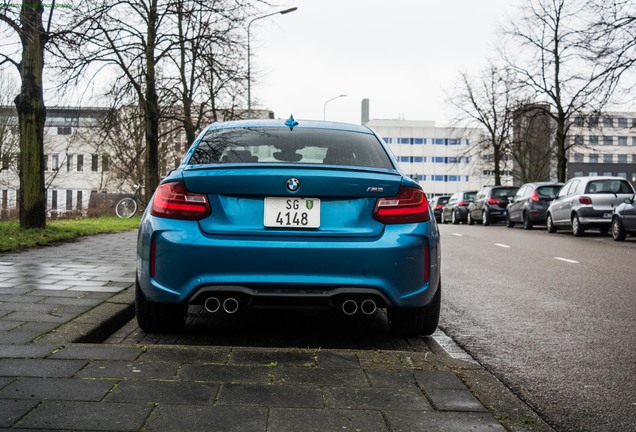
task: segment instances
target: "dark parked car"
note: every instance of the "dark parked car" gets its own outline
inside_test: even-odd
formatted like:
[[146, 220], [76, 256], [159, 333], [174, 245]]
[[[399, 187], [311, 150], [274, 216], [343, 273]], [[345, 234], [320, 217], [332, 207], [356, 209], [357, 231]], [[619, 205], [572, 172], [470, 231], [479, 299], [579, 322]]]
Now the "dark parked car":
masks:
[[507, 207], [512, 197], [514, 197], [519, 188], [508, 186], [489, 186], [482, 189], [476, 194], [475, 198], [468, 208], [468, 213], [467, 217], [469, 226], [479, 221], [486, 226], [497, 222], [505, 220], [507, 213]]
[[545, 224], [547, 210], [550, 203], [556, 196], [563, 184], [564, 183], [539, 182], [534, 183], [528, 183], [521, 186], [507, 208], [508, 212], [506, 219], [506, 225], [510, 228], [514, 227], [515, 223], [522, 223], [525, 230], [532, 229], [534, 224]]
[[612, 236], [615, 241], [623, 241], [628, 233], [631, 235], [636, 236], [636, 194], [628, 199], [614, 209], [612, 220]]
[[435, 218], [437, 222], [441, 222], [441, 218], [442, 210], [449, 200], [451, 196], [437, 196], [429, 199], [429, 204], [432, 209], [434, 213]]
[[138, 238], [135, 306], [139, 327], [148, 332], [184, 329], [189, 305], [201, 305], [209, 313], [233, 314], [240, 309], [261, 308], [337, 309], [348, 315], [359, 313], [370, 315], [385, 307], [392, 333], [407, 335], [432, 335], [438, 324], [441, 294], [439, 231], [432, 217], [425, 193], [417, 182], [402, 174], [383, 139], [365, 126], [327, 122], [290, 120], [249, 120], [215, 123], [205, 128], [189, 149], [181, 164], [164, 179], [156, 190], [141, 220]]
[[559, 229], [571, 229], [574, 236], [580, 236], [589, 228], [597, 228], [603, 234], [607, 234], [611, 227], [614, 209], [634, 194], [634, 188], [626, 179], [619, 177], [597, 176], [590, 176], [586, 177], [575, 177], [566, 182], [548, 208], [546, 222], [548, 232], [554, 233]]
[[477, 191], [460, 191], [454, 193], [449, 199], [449, 200], [442, 210], [441, 217], [441, 223], [446, 223], [451, 222], [454, 224], [458, 224], [461, 222], [467, 222], [467, 208], [472, 201]]

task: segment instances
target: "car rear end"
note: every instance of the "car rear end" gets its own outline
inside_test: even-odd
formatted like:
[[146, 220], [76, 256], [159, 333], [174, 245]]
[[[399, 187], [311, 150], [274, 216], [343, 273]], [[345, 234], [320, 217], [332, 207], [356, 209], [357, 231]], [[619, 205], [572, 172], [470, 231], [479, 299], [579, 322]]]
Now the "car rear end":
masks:
[[537, 186], [528, 199], [526, 212], [530, 221], [537, 224], [544, 224], [546, 221], [546, 217], [547, 209], [558, 193], [563, 184], [560, 183], [553, 184], [544, 184]]
[[514, 197], [519, 187], [493, 187], [490, 192], [490, 196], [486, 198], [485, 206], [487, 207], [488, 215], [491, 221], [500, 221], [505, 220], [507, 213], [507, 207], [510, 202], [510, 199]]
[[607, 229], [611, 226], [611, 223], [614, 209], [634, 194], [634, 189], [628, 181], [622, 178], [614, 177], [605, 177], [603, 178], [591, 179], [587, 183], [583, 194], [578, 197], [576, 206], [576, 210], [580, 223], [586, 226]]
[[441, 222], [441, 214], [444, 207], [448, 202], [450, 198], [450, 196], [443, 196], [439, 197], [435, 197], [431, 202], [433, 209], [434, 215], [437, 222]]
[[341, 308], [345, 313], [373, 313], [376, 307], [401, 308], [421, 308], [432, 301], [439, 283], [439, 252], [437, 227], [432, 220], [426, 197], [418, 184], [400, 173], [381, 139], [366, 127], [315, 122], [286, 125], [281, 121], [249, 121], [214, 125], [204, 132], [185, 157], [183, 164], [159, 186], [140, 226], [138, 271], [140, 290], [149, 302], [176, 304], [203, 304], [210, 313], [225, 309], [227, 313], [243, 307]]

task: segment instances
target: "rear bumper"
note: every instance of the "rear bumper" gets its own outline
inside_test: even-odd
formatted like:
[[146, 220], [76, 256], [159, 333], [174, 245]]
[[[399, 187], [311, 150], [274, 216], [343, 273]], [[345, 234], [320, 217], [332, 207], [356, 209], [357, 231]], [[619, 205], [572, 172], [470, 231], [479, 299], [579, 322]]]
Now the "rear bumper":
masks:
[[613, 213], [612, 210], [597, 210], [591, 207], [582, 207], [577, 210], [577, 214], [579, 218], [580, 223], [589, 226], [603, 227], [607, 227], [611, 226], [612, 218]]
[[[266, 305], [278, 302], [292, 306], [329, 307], [339, 304], [343, 298], [362, 297], [374, 299], [378, 305], [396, 307], [419, 307], [428, 304], [439, 282], [440, 257], [438, 235], [433, 223], [387, 225], [382, 235], [372, 238], [315, 238], [252, 236], [211, 236], [202, 234], [197, 222], [169, 220], [146, 215], [141, 223], [138, 241], [137, 273], [140, 287], [148, 300], [154, 302], [190, 304], [201, 303], [209, 296], [237, 296], [248, 306]], [[154, 241], [154, 277], [150, 276], [151, 245]], [[429, 262], [426, 270], [426, 248]]]

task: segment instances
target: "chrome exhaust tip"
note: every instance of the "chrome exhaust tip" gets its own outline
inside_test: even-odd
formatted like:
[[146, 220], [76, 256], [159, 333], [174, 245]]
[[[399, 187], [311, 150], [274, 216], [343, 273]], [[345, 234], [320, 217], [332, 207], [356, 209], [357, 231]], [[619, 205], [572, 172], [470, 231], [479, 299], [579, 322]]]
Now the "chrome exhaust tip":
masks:
[[207, 312], [212, 314], [218, 312], [221, 306], [221, 304], [218, 298], [214, 297], [210, 297], [204, 301], [204, 308]]
[[358, 307], [357, 303], [353, 300], [349, 299], [349, 300], [344, 301], [342, 305], [342, 312], [346, 315], [352, 315], [356, 313], [358, 309]]
[[230, 297], [230, 298], [225, 299], [223, 303], [223, 309], [226, 313], [231, 314], [235, 313], [238, 311], [239, 307], [239, 302], [234, 298]]
[[363, 313], [367, 315], [371, 315], [374, 314], [377, 309], [376, 303], [373, 300], [369, 299], [365, 299], [361, 304], [360, 308]]

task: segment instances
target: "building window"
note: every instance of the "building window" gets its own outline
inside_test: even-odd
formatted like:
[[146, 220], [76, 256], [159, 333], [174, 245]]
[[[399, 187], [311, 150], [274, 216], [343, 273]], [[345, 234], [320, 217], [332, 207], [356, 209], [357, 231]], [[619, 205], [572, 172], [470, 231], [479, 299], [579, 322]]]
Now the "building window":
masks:
[[49, 160], [48, 155], [45, 154], [43, 158], [44, 166], [44, 171], [49, 171]]
[[636, 163], [636, 154], [632, 154], [632, 163]]
[[625, 136], [620, 136], [618, 137], [617, 138], [617, 142], [619, 146], [627, 146], [627, 137]]
[[410, 162], [410, 159], [412, 159], [408, 156], [400, 156], [398, 159], [399, 162], [406, 162], [406, 163]]
[[576, 126], [584, 126], [585, 122], [585, 121], [584, 117], [580, 116], [576, 116], [574, 122]]
[[422, 138], [414, 138], [413, 140], [413, 144], [425, 144], [426, 142], [426, 140]]
[[59, 170], [59, 154], [53, 154], [52, 157], [52, 170], [56, 171]]
[[91, 170], [92, 172], [96, 172], [98, 171], [98, 167], [99, 159], [97, 154], [92, 154], [91, 157]]
[[433, 163], [446, 163], [446, 158], [444, 157], [433, 157], [431, 158]]
[[619, 154], [618, 157], [618, 163], [628, 163], [628, 155], [626, 154]]
[[445, 180], [445, 176], [443, 175], [432, 175], [431, 177], [433, 182], [444, 182]]
[[617, 175], [617, 177], [621, 177], [622, 178], [627, 179], [627, 173], [625, 172], [618, 172]]
[[460, 181], [460, 176], [454, 175], [451, 175], [447, 176], [447, 181], [450, 182], [456, 182]]
[[627, 118], [618, 118], [617, 120], [617, 124], [619, 128], [626, 128], [628, 127], [628, 123]]
[[580, 153], [575, 153], [574, 156], [574, 161], [578, 163], [582, 163], [584, 160], [584, 155]]
[[599, 158], [598, 154], [592, 153], [590, 154], [589, 155], [589, 162], [592, 163], [597, 163], [599, 162]]
[[636, 146], [636, 137], [632, 137], [632, 145], [635, 146]]
[[603, 144], [607, 146], [608, 145], [613, 145], [613, 137], [611, 136], [603, 136]]
[[590, 176], [598, 176], [598, 172], [595, 171], [591, 171], [587, 174]]
[[603, 172], [603, 176], [613, 176], [613, 172], [605, 171], [607, 172]]
[[409, 138], [398, 138], [398, 144], [409, 144], [411, 143], [411, 139]]
[[590, 127], [593, 128], [598, 126], [599, 124], [599, 118], [597, 117], [590, 117], [588, 122]]
[[107, 172], [105, 171], [109, 171], [109, 155], [105, 154], [103, 155], [102, 156], [102, 171]]
[[598, 145], [599, 141], [599, 137], [595, 135], [592, 135], [588, 137], [590, 146], [591, 145]]
[[581, 177], [583, 176], [583, 172], [579, 171], [575, 172], [574, 173], [574, 177]]
[[66, 170], [67, 172], [71, 172], [73, 169], [73, 159], [74, 155], [72, 154], [67, 154], [66, 165]]
[[613, 118], [611, 117], [604, 117], [603, 120], [603, 126], [606, 127], [613, 127]]
[[77, 171], [79, 172], [83, 171], [83, 155], [77, 155]]
[[583, 136], [579, 135], [576, 135], [574, 139], [575, 144], [580, 145], [582, 145], [584, 142]]
[[57, 205], [58, 207], [57, 198], [57, 190], [53, 190], [51, 196], [51, 210], [53, 211], [57, 211]]
[[603, 154], [603, 162], [606, 163], [612, 163], [613, 161], [613, 155], [611, 154]]
[[386, 142], [384, 143], [391, 144], [392, 142], [392, 138], [389, 138], [385, 137], [382, 139]]
[[76, 197], [77, 195], [77, 201], [76, 208], [78, 211], [82, 211], [83, 206], [82, 205], [83, 194], [82, 191], [77, 191]]
[[66, 193], [66, 210], [68, 211], [72, 211], [73, 190], [67, 190]]
[[422, 163], [423, 161], [423, 157], [413, 157], [412, 160], [413, 163]]
[[58, 127], [57, 130], [57, 134], [60, 135], [71, 135], [72, 131], [72, 128], [70, 127]]
[[438, 145], [446, 145], [447, 141], [446, 139], [440, 138], [435, 138], [437, 139], [433, 139], [433, 144]]

